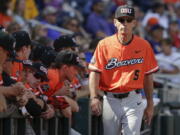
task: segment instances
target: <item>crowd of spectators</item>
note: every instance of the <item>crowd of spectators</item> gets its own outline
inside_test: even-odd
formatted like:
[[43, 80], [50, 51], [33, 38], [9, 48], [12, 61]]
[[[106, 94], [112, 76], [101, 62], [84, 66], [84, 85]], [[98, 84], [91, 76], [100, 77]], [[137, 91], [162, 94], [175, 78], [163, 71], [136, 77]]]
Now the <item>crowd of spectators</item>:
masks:
[[[116, 32], [113, 19], [115, 10], [118, 6], [126, 3], [134, 5], [136, 12], [137, 26], [135, 29], [135, 33], [148, 40], [157, 56], [160, 66], [160, 72], [168, 74], [176, 74], [180, 73], [180, 23], [180, 2], [177, 0], [153, 0], [149, 2], [142, 0], [69, 0], [2, 0], [0, 6], [0, 23], [1, 27], [0, 38], [0, 70], [1, 74], [0, 79], [1, 83], [0, 102], [0, 112], [7, 111], [6, 98], [12, 102], [9, 98], [14, 97], [24, 115], [24, 110], [28, 111], [25, 115], [38, 116], [45, 118], [51, 118], [54, 114], [54, 110], [59, 109], [65, 117], [71, 118], [73, 112], [78, 112], [79, 108], [77, 101], [78, 96], [85, 92], [88, 96], [88, 73], [87, 66], [99, 41], [104, 37], [112, 35]], [[160, 62], [164, 59], [175, 62], [176, 64]], [[175, 83], [180, 83], [177, 78], [173, 78]], [[30, 20], [35, 20], [39, 23], [34, 23]], [[40, 110], [35, 112], [32, 110]], [[71, 34], [67, 33], [68, 30]]]

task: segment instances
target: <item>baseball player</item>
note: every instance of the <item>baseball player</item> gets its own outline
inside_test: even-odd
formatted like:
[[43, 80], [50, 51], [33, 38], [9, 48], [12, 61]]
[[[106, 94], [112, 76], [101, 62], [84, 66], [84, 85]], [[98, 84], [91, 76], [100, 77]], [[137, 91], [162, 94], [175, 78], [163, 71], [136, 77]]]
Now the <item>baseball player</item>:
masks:
[[5, 63], [6, 63], [8, 58], [10, 57], [13, 52], [15, 45], [15, 40], [12, 36], [5, 32], [1, 31], [0, 32], [0, 112], [5, 111], [7, 109], [6, 102], [5, 98], [3, 97], [9, 97], [7, 98], [14, 96], [20, 95], [20, 94], [24, 93], [24, 88], [22, 84], [23, 83], [17, 83], [11, 86], [8, 86], [4, 85], [4, 82], [7, 81], [3, 79], [3, 75], [5, 72], [4, 73]]
[[78, 55], [74, 52], [70, 50], [63, 50], [59, 52], [55, 59], [54, 65], [53, 68], [48, 69], [48, 76], [49, 82], [47, 83], [42, 84], [41, 87], [45, 95], [49, 96], [47, 97], [56, 96], [64, 96], [66, 100], [70, 105], [72, 109], [72, 112], [78, 112], [79, 108], [77, 102], [70, 98], [68, 98], [72, 96], [71, 94], [70, 81], [71, 83], [76, 75], [77, 75], [78, 69], [77, 67], [82, 67], [82, 65], [80, 64]]
[[[17, 55], [15, 59], [21, 60], [25, 60], [29, 59], [29, 57], [31, 50], [31, 40], [28, 33], [25, 31], [19, 31], [12, 33], [12, 36], [16, 39], [16, 43], [15, 50]], [[21, 79], [23, 68], [23, 64], [18, 62], [13, 62], [12, 71], [11, 76], [13, 76], [13, 79], [19, 81], [21, 81], [22, 77]]]
[[[102, 115], [103, 117], [104, 135], [119, 135], [122, 133], [125, 135], [139, 135], [143, 113], [145, 116], [146, 122], [150, 124], [153, 113], [153, 101], [152, 97], [153, 85], [153, 77], [152, 73], [158, 71], [158, 66], [153, 53], [152, 49], [147, 41], [133, 34], [133, 29], [136, 25], [134, 8], [128, 5], [124, 5], [117, 8], [115, 13], [114, 24], [117, 29], [117, 33], [100, 41], [96, 49], [93, 57], [89, 66], [90, 71], [91, 69], [89, 80], [90, 95], [92, 112], [96, 115], [100, 115], [102, 109], [103, 113]], [[141, 90], [144, 89], [146, 96], [147, 102], [147, 106], [144, 111], [144, 106], [142, 103]], [[98, 96], [98, 89], [104, 91], [103, 104], [103, 109], [100, 100]]]
[[[49, 80], [47, 77], [47, 70], [43, 64], [36, 62], [33, 63], [33, 62], [29, 60], [26, 60], [22, 61], [24, 68], [25, 74], [24, 72], [24, 77], [26, 84], [25, 83], [26, 88], [28, 88], [27, 92], [19, 99], [23, 101], [22, 103], [27, 105], [25, 106], [29, 114], [30, 114], [33, 116], [38, 116], [41, 114], [42, 117], [47, 119], [53, 117], [54, 115], [54, 106], [56, 109], [60, 109], [62, 112], [66, 112], [68, 109], [69, 105], [66, 100], [65, 97], [61, 96], [46, 96], [44, 92], [40, 87], [41, 82], [48, 82]], [[30, 93], [33, 92], [33, 94]], [[48, 104], [45, 103], [47, 102]], [[49, 116], [46, 116], [47, 115]]]

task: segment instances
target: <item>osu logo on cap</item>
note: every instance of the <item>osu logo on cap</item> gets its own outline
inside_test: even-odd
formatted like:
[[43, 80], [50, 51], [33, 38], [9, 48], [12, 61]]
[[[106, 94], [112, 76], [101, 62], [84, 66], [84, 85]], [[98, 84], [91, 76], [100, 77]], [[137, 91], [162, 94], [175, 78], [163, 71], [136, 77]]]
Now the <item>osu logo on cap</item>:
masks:
[[131, 14], [132, 13], [132, 9], [128, 8], [122, 8], [121, 10], [121, 14], [122, 13], [128, 14], [126, 13]]
[[42, 66], [40, 66], [40, 70], [47, 74], [47, 72], [48, 72], [46, 68]]

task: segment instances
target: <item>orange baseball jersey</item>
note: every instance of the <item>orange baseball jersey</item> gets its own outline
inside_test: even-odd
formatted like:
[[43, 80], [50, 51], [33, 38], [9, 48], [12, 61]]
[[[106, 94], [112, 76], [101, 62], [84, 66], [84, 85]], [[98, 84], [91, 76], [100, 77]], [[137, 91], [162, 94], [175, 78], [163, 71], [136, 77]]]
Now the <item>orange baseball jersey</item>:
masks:
[[65, 84], [61, 82], [60, 82], [59, 78], [60, 79], [59, 73], [57, 69], [49, 69], [48, 72], [48, 76], [49, 82], [45, 82], [41, 84], [41, 88], [43, 91], [45, 95], [50, 96], [51, 96]]
[[89, 65], [89, 69], [92, 71], [100, 72], [100, 79], [99, 88], [104, 91], [119, 92], [128, 92], [137, 89], [143, 88], [143, 82], [145, 74], [149, 74], [157, 71], [158, 69], [157, 61], [156, 60], [152, 49], [149, 43], [145, 40], [137, 36], [133, 36], [133, 38], [131, 42], [127, 45], [123, 45], [119, 42], [116, 34], [115, 34], [100, 41], [96, 49], [93, 57]]
[[19, 62], [13, 62], [11, 74], [11, 77], [13, 77], [13, 79], [17, 81], [21, 81], [22, 79], [22, 78], [23, 64]]

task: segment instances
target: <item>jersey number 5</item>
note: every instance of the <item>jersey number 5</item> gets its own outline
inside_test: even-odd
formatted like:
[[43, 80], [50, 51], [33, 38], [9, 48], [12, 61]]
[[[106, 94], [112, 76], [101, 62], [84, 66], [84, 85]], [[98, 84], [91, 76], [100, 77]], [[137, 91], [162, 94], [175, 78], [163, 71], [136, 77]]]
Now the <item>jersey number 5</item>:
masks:
[[133, 81], [134, 80], [138, 80], [139, 78], [139, 74], [140, 70], [135, 70], [134, 75]]

